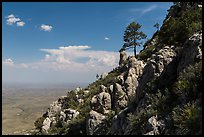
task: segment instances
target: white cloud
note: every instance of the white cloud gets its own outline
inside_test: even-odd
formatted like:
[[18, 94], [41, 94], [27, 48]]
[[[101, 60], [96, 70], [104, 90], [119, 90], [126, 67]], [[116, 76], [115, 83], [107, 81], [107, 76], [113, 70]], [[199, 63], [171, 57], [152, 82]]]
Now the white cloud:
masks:
[[151, 6], [144, 8], [131, 9], [128, 11], [133, 12], [140, 12], [141, 14], [142, 15], [146, 13], [150, 12], [156, 9], [157, 8], [159, 7], [156, 5], [151, 5]]
[[8, 15], [6, 18], [8, 19], [6, 20], [8, 25], [12, 25], [21, 20], [20, 19], [20, 18], [15, 17], [13, 14]]
[[148, 12], [150, 12], [158, 7], [156, 6], [158, 5], [153, 5], [147, 8], [142, 11], [142, 14], [144, 14]]
[[25, 24], [25, 22], [21, 21], [19, 22], [17, 22], [17, 26], [23, 27]]
[[3, 60], [3, 64], [11, 66], [14, 64], [13, 60], [11, 58], [7, 58], [7, 60], [6, 58], [4, 62]]
[[110, 38], [106, 37], [105, 36], [104, 40], [110, 40]]
[[[95, 66], [100, 66], [104, 67], [117, 65], [118, 59], [118, 53], [116, 52], [104, 51], [88, 50], [86, 50], [91, 48], [92, 47], [85, 45], [86, 46], [81, 45], [83, 46], [73, 46], [59, 47], [59, 49], [41, 49], [39, 50], [49, 53], [45, 55], [45, 57], [44, 61], [52, 60], [53, 62], [58, 63], [63, 63], [67, 64], [68, 67], [70, 67], [70, 63], [73, 68], [75, 66], [73, 65], [82, 66], [86, 66], [90, 65]], [[82, 61], [85, 59], [86, 59], [86, 61]]]
[[50, 32], [51, 31], [53, 27], [50, 25], [48, 25], [42, 24], [40, 28], [42, 29], [40, 30], [42, 30]]
[[7, 18], [14, 18], [16, 17], [12, 14], [11, 14], [6, 17]]
[[23, 27], [25, 24], [25, 22], [21, 21], [21, 19], [12, 14], [11, 14], [7, 16], [6, 17], [7, 20], [6, 21], [8, 25], [12, 25], [17, 24], [15, 25], [19, 26]]
[[[3, 70], [7, 72], [7, 74], [5, 77], [10, 78], [10, 80], [16, 79], [16, 76], [10, 75], [11, 71], [15, 71], [15, 75], [19, 75], [19, 74], [24, 72], [25, 76], [23, 80], [26, 82], [31, 81], [39, 81], [39, 79], [43, 79], [47, 82], [46, 77], [50, 81], [54, 82], [55, 81], [86, 82], [95, 80], [96, 74], [101, 74], [104, 72], [110, 72], [114, 68], [118, 66], [119, 58], [119, 52], [108, 51], [96, 50], [91, 49], [91, 47], [86, 45], [81, 45], [77, 46], [62, 46], [58, 48], [50, 49], [39, 49], [45, 53], [43, 58], [37, 62], [23, 63], [15, 63], [9, 58], [3, 61]], [[133, 55], [133, 52], [127, 52], [127, 55]], [[33, 79], [27, 77], [28, 73]]]

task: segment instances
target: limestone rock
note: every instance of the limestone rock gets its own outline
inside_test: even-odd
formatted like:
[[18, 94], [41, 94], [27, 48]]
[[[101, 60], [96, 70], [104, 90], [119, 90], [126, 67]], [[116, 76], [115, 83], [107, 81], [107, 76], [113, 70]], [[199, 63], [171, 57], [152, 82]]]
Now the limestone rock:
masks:
[[161, 135], [165, 128], [165, 126], [164, 121], [160, 120], [160, 122], [157, 118], [157, 116], [153, 116], [149, 118], [147, 124], [147, 130], [150, 131], [144, 134], [145, 135]]
[[137, 60], [134, 56], [130, 56], [132, 57], [129, 57], [129, 65], [128, 63], [129, 68], [136, 66], [137, 62]]
[[101, 79], [103, 79], [109, 74], [107, 73], [102, 73], [101, 75]]
[[69, 108], [70, 109], [64, 109], [64, 113], [66, 114], [66, 118], [70, 120], [77, 117], [79, 114], [79, 112], [73, 109]]
[[123, 109], [127, 106], [128, 102], [128, 100], [127, 102], [128, 98], [126, 94], [122, 89], [121, 85], [120, 85], [117, 83], [116, 82], [114, 89], [114, 91], [115, 95], [114, 93], [116, 105], [115, 107], [117, 108], [118, 107], [121, 109]]
[[106, 92], [106, 87], [104, 85], [100, 85], [100, 92]]
[[51, 124], [51, 120], [47, 117], [43, 122], [42, 130], [45, 132], [48, 132], [48, 128], [49, 129]]
[[86, 130], [88, 135], [92, 135], [97, 133], [97, 132], [100, 128], [100, 124], [102, 124], [103, 120], [107, 117], [105, 116], [104, 115], [97, 112], [93, 110], [91, 110], [88, 117], [86, 125]]
[[130, 109], [126, 108], [122, 110], [121, 110], [117, 116], [116, 114], [113, 118], [111, 128], [111, 134], [114, 135], [123, 135], [125, 132], [127, 128], [128, 124], [127, 113], [128, 115], [129, 110]]
[[110, 94], [105, 92], [104, 89], [103, 85], [102, 87], [101, 85], [102, 92], [92, 97], [91, 102], [91, 108], [96, 111], [103, 114], [107, 114], [111, 108], [111, 98]]
[[194, 34], [185, 42], [184, 47], [184, 48], [181, 54], [181, 58], [178, 65], [177, 72], [178, 73], [179, 73], [186, 67], [191, 64], [195, 63], [197, 61], [202, 60], [202, 49], [201, 51], [202, 47], [202, 30]]
[[109, 90], [110, 88], [110, 93], [114, 92], [113, 91], [113, 85], [110, 85]]
[[125, 51], [121, 51], [123, 52], [120, 52], [120, 55], [119, 66], [123, 66], [124, 65], [126, 60], [127, 60], [127, 55]]
[[126, 88], [126, 92], [128, 97], [132, 97], [130, 96], [134, 95], [136, 89], [138, 85], [137, 77], [138, 79], [138, 77], [135, 73], [135, 68], [130, 68], [128, 72], [128, 75], [126, 80], [125, 81], [125, 85], [124, 85]]
[[123, 75], [119, 75], [118, 77], [117, 75], [117, 78], [122, 86], [124, 83], [124, 76]]
[[48, 117], [52, 117], [55, 116], [56, 113], [61, 111], [62, 107], [62, 104], [57, 101], [53, 102], [51, 105], [50, 103], [50, 108], [48, 110]]
[[87, 95], [89, 92], [89, 90], [84, 90], [84, 95]]

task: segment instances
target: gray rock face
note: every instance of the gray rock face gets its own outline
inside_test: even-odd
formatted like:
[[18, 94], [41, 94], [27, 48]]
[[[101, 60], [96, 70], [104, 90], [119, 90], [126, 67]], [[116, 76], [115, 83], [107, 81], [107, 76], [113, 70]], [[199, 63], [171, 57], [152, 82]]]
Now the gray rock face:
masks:
[[157, 116], [152, 116], [152, 117], [148, 119], [147, 128], [148, 132], [143, 135], [161, 135], [161, 134], [165, 128], [165, 126], [164, 121], [160, 120], [161, 121], [158, 121]]
[[156, 73], [161, 74], [164, 69], [164, 67], [170, 63], [171, 61], [172, 63], [172, 61], [176, 55], [175, 51], [171, 48], [175, 48], [174, 47], [170, 48], [169, 46], [166, 46], [164, 47], [156, 53], [156, 55], [154, 59], [155, 59], [156, 63]]
[[127, 114], [129, 110], [127, 109], [129, 108], [127, 108], [123, 109], [118, 115], [115, 115], [112, 121], [111, 130], [111, 134], [114, 135], [122, 135], [124, 134], [126, 130], [128, 125]]
[[100, 85], [100, 92], [106, 92], [106, 87], [104, 85]]
[[91, 108], [96, 111], [103, 114], [107, 114], [111, 108], [111, 98], [110, 94], [105, 92], [105, 88], [104, 87], [106, 86], [101, 86], [101, 88], [102, 92], [92, 97], [91, 102]]
[[198, 32], [194, 34], [192, 34], [194, 35], [190, 37], [189, 40], [186, 41], [184, 45], [184, 48], [181, 55], [181, 60], [180, 58], [179, 64], [177, 69], [177, 73], [181, 72], [183, 68], [187, 67], [188, 65], [193, 64], [197, 61], [202, 60], [202, 49], [201, 51], [202, 47], [202, 30]]
[[126, 60], [127, 60], [127, 55], [125, 51], [121, 51], [123, 52], [120, 52], [120, 55], [119, 66], [123, 66], [124, 65]]
[[89, 90], [84, 90], [84, 95], [87, 95], [89, 92]]
[[42, 130], [47, 133], [49, 128], [50, 128], [51, 122], [51, 120], [47, 117], [43, 122]]
[[138, 61], [135, 57], [130, 57], [129, 66], [129, 70], [127, 74], [127, 78], [125, 80], [124, 85], [126, 89], [126, 91], [125, 91], [127, 94], [128, 98], [132, 97], [135, 94], [137, 86], [138, 86], [138, 77], [142, 74], [143, 70], [143, 69], [145, 65], [142, 61]]
[[66, 115], [66, 117], [69, 121], [70, 120], [77, 117], [79, 114], [79, 112], [73, 109], [69, 108], [70, 109], [65, 109], [63, 110]]
[[113, 91], [113, 85], [110, 85], [109, 89], [111, 94]]
[[118, 79], [120, 84], [123, 85], [124, 83], [124, 76], [122, 75], [120, 75], [116, 78]]
[[[148, 60], [147, 64], [144, 68], [143, 73], [139, 81], [138, 85], [139, 85], [136, 92], [136, 102], [138, 102], [140, 98], [144, 95], [144, 93], [143, 91], [146, 86], [146, 84], [152, 80], [157, 78], [160, 77], [160, 82], [165, 84], [169, 82], [170, 79], [171, 81], [171, 76], [173, 76], [175, 69], [172, 67], [175, 66], [175, 62], [172, 61], [174, 61], [176, 56], [176, 52], [172, 49], [174, 49], [174, 47], [164, 46], [163, 48], [159, 50], [156, 54], [153, 54], [151, 58]], [[163, 77], [167, 75], [169, 76], [169, 78]], [[168, 64], [173, 63], [170, 65]], [[166, 72], [163, 71], [165, 70]], [[159, 84], [158, 82], [157, 84]], [[166, 67], [167, 66], [169, 67]]]
[[117, 108], [123, 109], [127, 106], [128, 102], [128, 98], [126, 94], [122, 89], [122, 86], [120, 84], [116, 83], [115, 83], [113, 88], [112, 99], [112, 104], [114, 109]]
[[51, 105], [50, 103], [50, 108], [48, 110], [48, 116], [49, 118], [55, 116], [56, 113], [61, 111], [62, 107], [62, 104], [57, 101], [53, 102]]
[[103, 79], [109, 74], [107, 73], [102, 73], [101, 75], [101, 79]]
[[97, 132], [100, 128], [100, 124], [102, 124], [104, 119], [107, 117], [105, 116], [104, 115], [92, 110], [91, 110], [88, 117], [86, 125], [86, 130], [88, 135], [92, 135], [97, 134]]

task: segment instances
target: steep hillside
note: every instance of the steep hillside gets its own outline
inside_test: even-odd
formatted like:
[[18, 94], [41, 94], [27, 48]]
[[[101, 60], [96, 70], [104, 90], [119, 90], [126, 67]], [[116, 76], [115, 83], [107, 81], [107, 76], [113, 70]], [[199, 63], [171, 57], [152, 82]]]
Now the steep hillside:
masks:
[[145, 45], [143, 50], [137, 55], [137, 59], [132, 56], [127, 57], [125, 51], [120, 52], [120, 56], [119, 67], [114, 69], [105, 76], [92, 83], [87, 88], [78, 88], [71, 91], [51, 104], [49, 110], [43, 116], [36, 120], [35, 124], [37, 131], [31, 133], [36, 135], [47, 134], [68, 135], [75, 134], [102, 135], [137, 135], [188, 134], [202, 134], [202, 55], [202, 3], [198, 2], [176, 2], [169, 10], [169, 12], [161, 27]]

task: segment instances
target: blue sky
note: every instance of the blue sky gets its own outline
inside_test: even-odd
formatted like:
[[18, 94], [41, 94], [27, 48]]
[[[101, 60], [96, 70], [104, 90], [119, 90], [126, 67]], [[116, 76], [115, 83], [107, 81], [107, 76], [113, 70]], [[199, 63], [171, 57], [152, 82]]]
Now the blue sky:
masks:
[[[90, 82], [95, 80], [95, 75], [98, 73], [107, 72], [117, 66], [119, 56], [118, 51], [123, 46], [123, 34], [126, 27], [130, 22], [135, 21], [142, 25], [141, 30], [150, 38], [157, 29], [152, 26], [157, 22], [161, 25], [169, 8], [174, 3], [170, 2], [58, 2], [3, 2], [2, 5], [2, 47], [3, 77], [3, 81], [10, 82], [65, 82]], [[142, 49], [142, 47], [138, 47], [138, 51]]]

